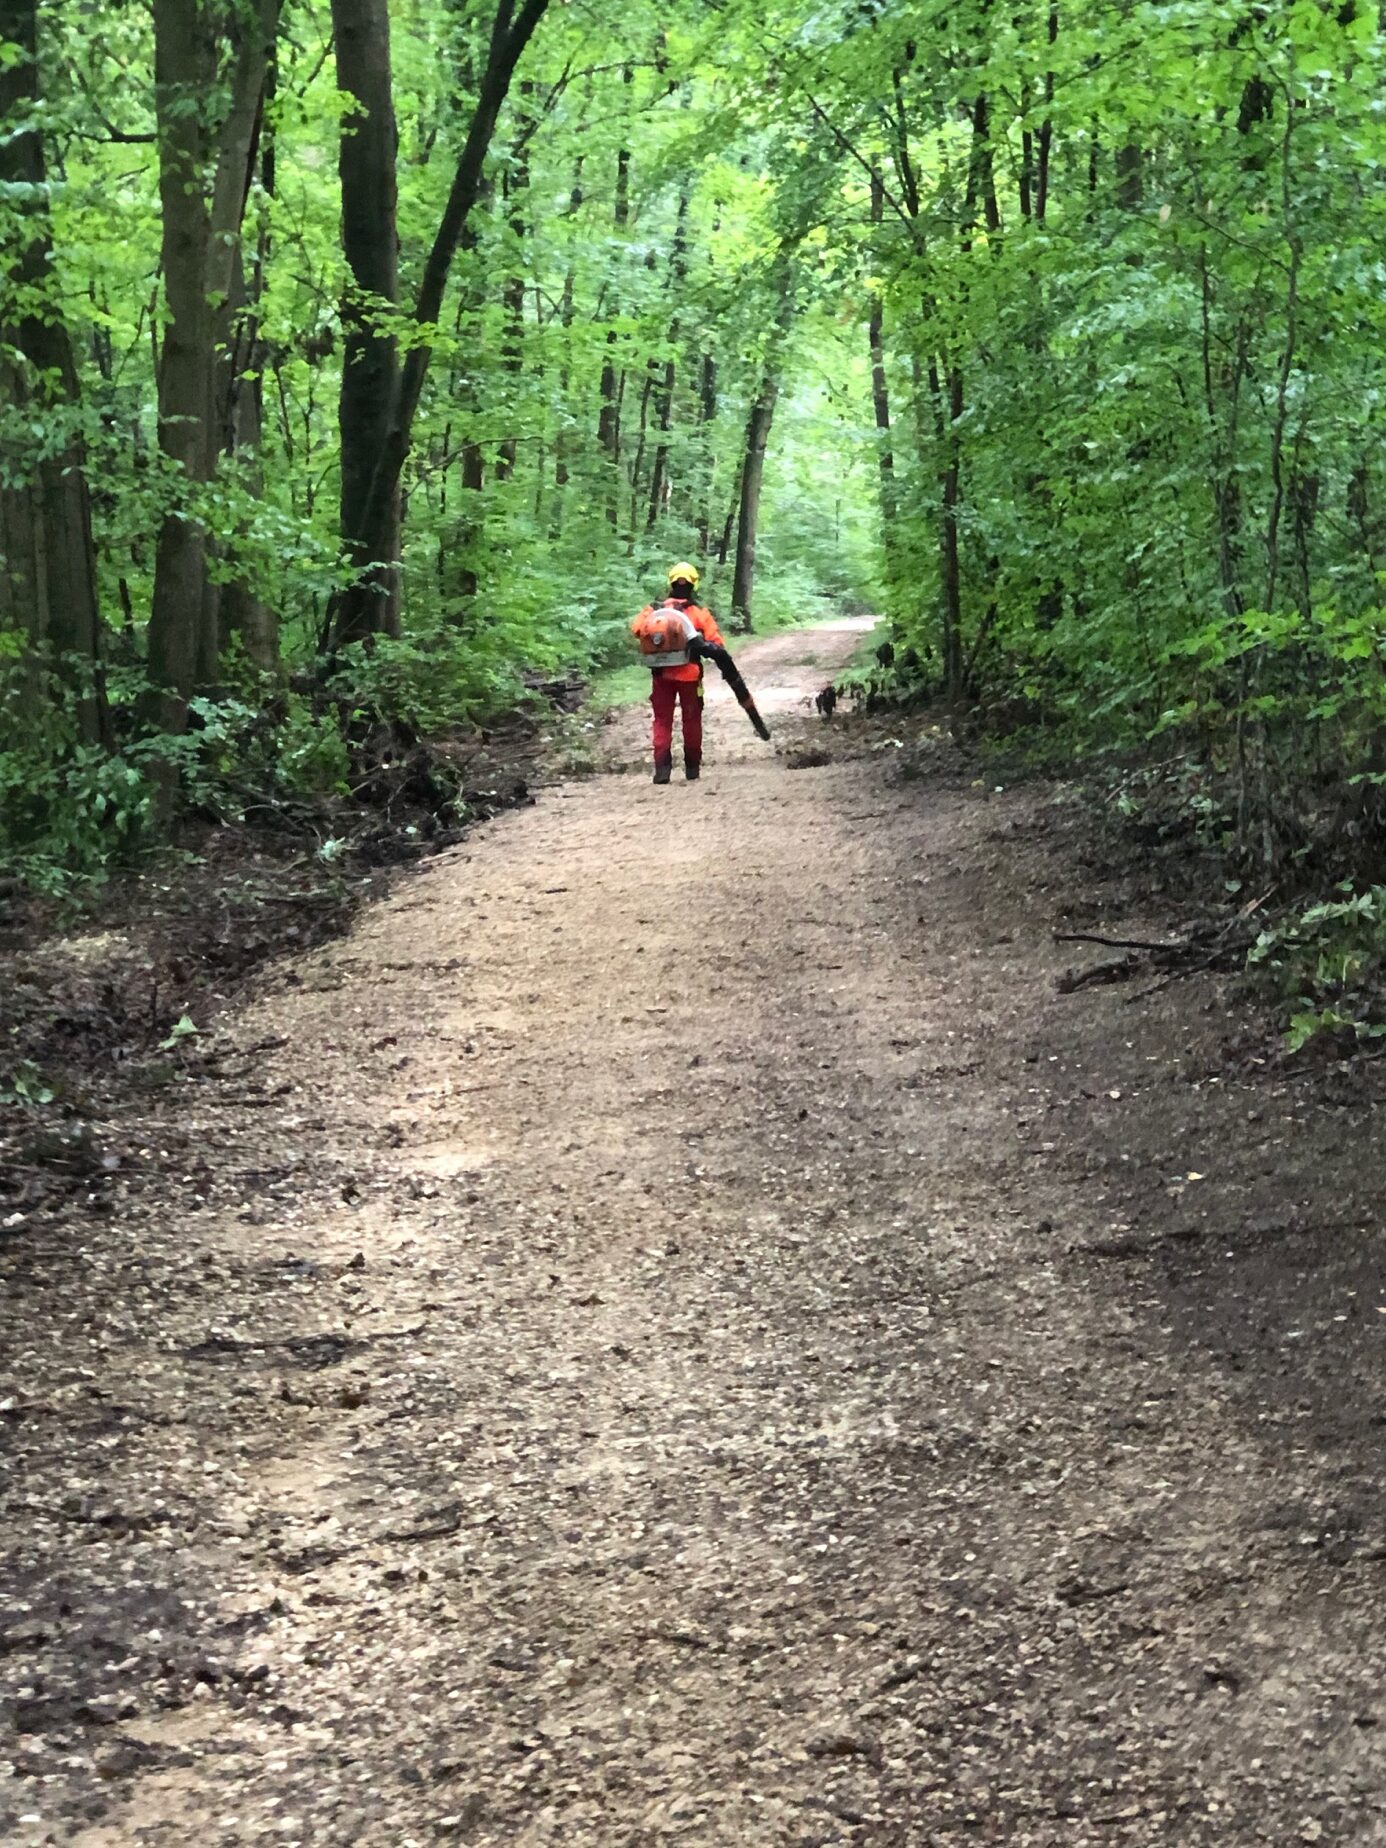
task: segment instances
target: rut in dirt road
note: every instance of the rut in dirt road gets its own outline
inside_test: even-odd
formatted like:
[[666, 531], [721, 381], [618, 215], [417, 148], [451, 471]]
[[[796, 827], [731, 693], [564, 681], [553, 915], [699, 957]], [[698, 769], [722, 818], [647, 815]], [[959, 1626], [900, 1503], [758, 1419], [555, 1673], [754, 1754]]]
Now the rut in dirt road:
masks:
[[[1048, 924], [1072, 872], [1045, 847], [1043, 795], [984, 797], [968, 780], [891, 781], [880, 750], [792, 772], [714, 695], [704, 781], [655, 790], [643, 764], [644, 713], [623, 717], [614, 747], [631, 771], [554, 789], [408, 880], [346, 939], [275, 975], [233, 1026], [242, 1044], [285, 1035], [240, 1109], [209, 1101], [184, 1196], [92, 1227], [77, 1252], [31, 1253], [6, 1287], [13, 1315], [53, 1317], [52, 1347], [25, 1350], [17, 1397], [71, 1412], [63, 1454], [37, 1429], [21, 1448], [26, 1533], [5, 1645], [26, 1776], [0, 1786], [6, 1840], [80, 1845], [192, 1843], [635, 1845], [1238, 1843], [1382, 1840], [1379, 1565], [1299, 1545], [1315, 1497], [1354, 1488], [1293, 1439], [1293, 1409], [1249, 1412], [1239, 1384], [1185, 1338], [1154, 1282], [1089, 1254], [1137, 1223], [1115, 1218], [1138, 1128], [1119, 1152], [1102, 1126], [1144, 1091], [1136, 1118], [1172, 1108], [1184, 1030], [1055, 1000]], [[758, 643], [737, 657], [781, 736], [860, 636], [850, 628]]]

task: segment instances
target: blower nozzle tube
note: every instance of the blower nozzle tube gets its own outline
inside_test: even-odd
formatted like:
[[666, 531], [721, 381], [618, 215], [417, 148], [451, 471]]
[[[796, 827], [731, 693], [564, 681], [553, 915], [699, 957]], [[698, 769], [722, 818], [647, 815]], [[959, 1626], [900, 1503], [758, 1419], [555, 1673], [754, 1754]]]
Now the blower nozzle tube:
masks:
[[688, 647], [689, 659], [695, 661], [706, 659], [713, 660], [760, 738], [769, 742], [770, 733], [730, 653], [725, 647], [697, 637], [691, 640]]

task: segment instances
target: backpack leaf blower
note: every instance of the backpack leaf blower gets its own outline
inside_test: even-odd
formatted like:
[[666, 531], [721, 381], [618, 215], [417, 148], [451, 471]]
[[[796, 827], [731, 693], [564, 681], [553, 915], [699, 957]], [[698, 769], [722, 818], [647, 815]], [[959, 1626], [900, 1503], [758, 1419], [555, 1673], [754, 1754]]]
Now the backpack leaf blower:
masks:
[[769, 741], [770, 733], [729, 651], [723, 646], [709, 642], [700, 637], [694, 637], [687, 644], [687, 658], [693, 661], [708, 659], [714, 661], [757, 734], [763, 741]]

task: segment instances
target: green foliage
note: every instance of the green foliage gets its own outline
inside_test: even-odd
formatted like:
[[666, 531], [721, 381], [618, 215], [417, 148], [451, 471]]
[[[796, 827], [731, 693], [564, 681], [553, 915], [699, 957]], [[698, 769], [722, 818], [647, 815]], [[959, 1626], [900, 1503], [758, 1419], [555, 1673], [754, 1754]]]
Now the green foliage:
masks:
[[165, 1051], [176, 1049], [188, 1039], [197, 1035], [199, 1030], [191, 1018], [185, 1012], [174, 1024], [166, 1038], [159, 1043], [159, 1049]]
[[[849, 5], [823, 14], [824, 32], [800, 32], [782, 58], [787, 88], [830, 119], [863, 168], [881, 176], [879, 221], [851, 232], [884, 319], [884, 376], [893, 409], [894, 506], [885, 498], [888, 600], [896, 635], [947, 663], [955, 701], [1027, 701], [1075, 749], [1136, 746], [1166, 731], [1237, 784], [1235, 844], [1241, 855], [1284, 864], [1330, 822], [1326, 783], [1379, 774], [1381, 581], [1386, 551], [1377, 423], [1384, 382], [1379, 249], [1386, 201], [1366, 180], [1386, 158], [1379, 98], [1385, 42], [1374, 14], [1303, 3], [1230, 21], [1211, 0], [1172, 9], [1141, 0], [1117, 14], [898, 7], [869, 24]], [[956, 599], [943, 572], [951, 536], [959, 563]]]
[[193, 700], [190, 729], [176, 734], [149, 728], [139, 714], [151, 691], [141, 670], [111, 673], [107, 693], [119, 748], [84, 741], [78, 715], [82, 676], [70, 663], [62, 674], [21, 655], [0, 636], [0, 721], [6, 741], [0, 752], [0, 871], [53, 898], [74, 899], [157, 844], [151, 830], [158, 786], [170, 775], [178, 777], [190, 804], [226, 820], [240, 820], [248, 800], [345, 794], [349, 758], [336, 711], [245, 674], [243, 695]]
[[1313, 904], [1262, 932], [1248, 957], [1249, 968], [1267, 982], [1288, 1008], [1288, 1045], [1295, 1051], [1319, 1033], [1334, 1032], [1355, 1042], [1386, 1036], [1382, 994], [1386, 981], [1386, 887], [1372, 886], [1358, 892], [1345, 883], [1334, 899]]
[[347, 794], [350, 757], [335, 713], [316, 709], [307, 699], [291, 696], [282, 702], [283, 716], [267, 739], [266, 762], [277, 783], [285, 792], [320, 797]]
[[[460, 636], [437, 632], [428, 638], [383, 639], [341, 650], [325, 685], [328, 695], [340, 704], [349, 721], [360, 724], [384, 713], [396, 718], [423, 734], [500, 703], [502, 688], [494, 681], [495, 657], [489, 667], [480, 661]], [[513, 664], [501, 657], [501, 672], [508, 676], [510, 692], [518, 694], [519, 684]]]
[[100, 881], [114, 862], [130, 852], [141, 836], [150, 814], [151, 790], [144, 768], [129, 757], [83, 741], [72, 682], [32, 658], [24, 658], [0, 635], [0, 824], [0, 868], [52, 897], [66, 897], [93, 880]]
[[23, 1059], [8, 1071], [0, 1069], [0, 1104], [34, 1107], [46, 1105], [54, 1101], [56, 1093], [33, 1060]]

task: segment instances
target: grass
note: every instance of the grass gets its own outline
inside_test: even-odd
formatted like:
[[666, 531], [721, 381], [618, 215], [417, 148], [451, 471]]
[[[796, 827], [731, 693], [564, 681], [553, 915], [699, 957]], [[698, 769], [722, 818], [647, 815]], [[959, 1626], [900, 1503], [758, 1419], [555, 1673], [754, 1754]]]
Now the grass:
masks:
[[649, 697], [650, 670], [638, 661], [627, 664], [606, 670], [594, 677], [587, 701], [588, 706], [602, 708], [634, 704]]

